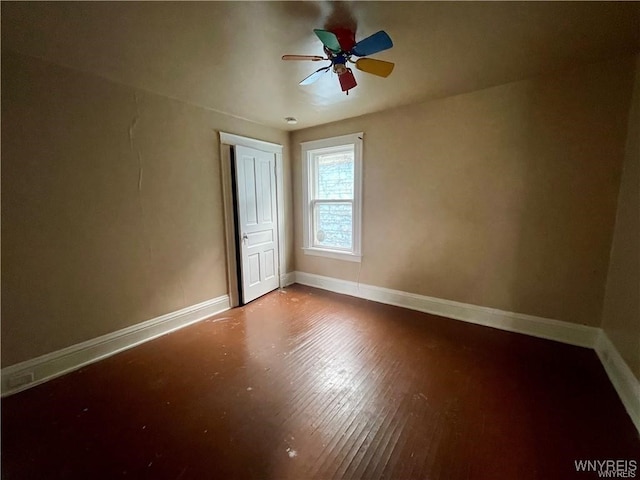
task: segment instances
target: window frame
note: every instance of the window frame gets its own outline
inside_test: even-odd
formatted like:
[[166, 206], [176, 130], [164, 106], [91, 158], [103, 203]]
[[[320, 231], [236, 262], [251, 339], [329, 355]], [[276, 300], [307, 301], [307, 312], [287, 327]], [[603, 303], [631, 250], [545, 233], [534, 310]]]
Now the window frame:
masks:
[[[302, 176], [303, 196], [303, 250], [305, 254], [355, 262], [361, 262], [362, 255], [361, 246], [362, 212], [362, 158], [364, 133], [357, 133], [301, 143]], [[316, 171], [314, 159], [319, 154], [335, 151], [344, 146], [353, 146], [354, 154], [354, 185], [353, 200], [321, 200], [314, 198]], [[314, 203], [330, 203], [335, 201], [347, 203], [352, 202], [352, 248], [348, 250], [336, 248], [314, 246], [314, 240], [313, 230], [314, 221], [311, 217], [315, 214]]]

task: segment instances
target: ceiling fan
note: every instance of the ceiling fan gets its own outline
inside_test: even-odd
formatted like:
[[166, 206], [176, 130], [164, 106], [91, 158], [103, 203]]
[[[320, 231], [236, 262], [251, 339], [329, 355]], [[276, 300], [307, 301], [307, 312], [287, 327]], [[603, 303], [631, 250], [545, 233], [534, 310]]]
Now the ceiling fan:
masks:
[[[393, 46], [392, 40], [386, 32], [380, 31], [356, 43], [354, 31], [344, 28], [334, 28], [332, 31], [317, 29], [313, 30], [323, 44], [326, 57], [311, 55], [283, 55], [281, 60], [323, 61], [328, 60], [332, 63], [317, 70], [302, 80], [299, 85], [308, 85], [313, 83], [330, 70], [337, 74], [342, 89], [348, 96], [348, 91], [357, 86], [352, 70], [346, 65], [353, 62], [357, 69], [377, 76], [386, 77], [390, 75], [394, 67], [394, 63], [365, 57], [388, 49]], [[353, 61], [351, 56], [364, 57]]]

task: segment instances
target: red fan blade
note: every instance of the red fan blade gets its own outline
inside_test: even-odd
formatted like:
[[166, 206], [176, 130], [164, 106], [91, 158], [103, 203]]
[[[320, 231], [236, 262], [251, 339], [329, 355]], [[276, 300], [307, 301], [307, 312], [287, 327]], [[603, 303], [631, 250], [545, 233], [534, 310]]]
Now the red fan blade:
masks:
[[346, 28], [335, 28], [331, 30], [336, 36], [340, 45], [342, 51], [347, 52], [351, 51], [356, 42], [355, 41], [355, 33], [353, 30]]
[[351, 89], [357, 86], [357, 83], [351, 69], [347, 69], [343, 74], [339, 75], [339, 79], [342, 90], [346, 92]]

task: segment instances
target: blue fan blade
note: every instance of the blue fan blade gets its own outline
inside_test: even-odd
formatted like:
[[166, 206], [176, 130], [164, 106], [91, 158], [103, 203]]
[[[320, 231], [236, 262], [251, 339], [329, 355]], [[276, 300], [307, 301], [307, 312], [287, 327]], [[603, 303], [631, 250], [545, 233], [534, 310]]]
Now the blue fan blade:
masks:
[[327, 66], [319, 69], [310, 75], [308, 76], [299, 83], [299, 85], [308, 85], [313, 83], [318, 80], [321, 76], [331, 68], [331, 66]]
[[387, 49], [391, 48], [393, 44], [391, 39], [386, 32], [380, 31], [362, 40], [355, 45], [352, 50], [353, 54], [360, 57], [374, 54]]

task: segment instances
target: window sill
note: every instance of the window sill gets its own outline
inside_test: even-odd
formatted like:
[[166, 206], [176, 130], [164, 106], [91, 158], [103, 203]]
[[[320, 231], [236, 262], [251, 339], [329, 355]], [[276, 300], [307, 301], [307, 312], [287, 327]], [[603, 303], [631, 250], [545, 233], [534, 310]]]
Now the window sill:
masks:
[[304, 253], [307, 255], [318, 256], [340, 260], [360, 263], [362, 256], [346, 252], [342, 252], [333, 250], [328, 250], [316, 248], [303, 248]]

